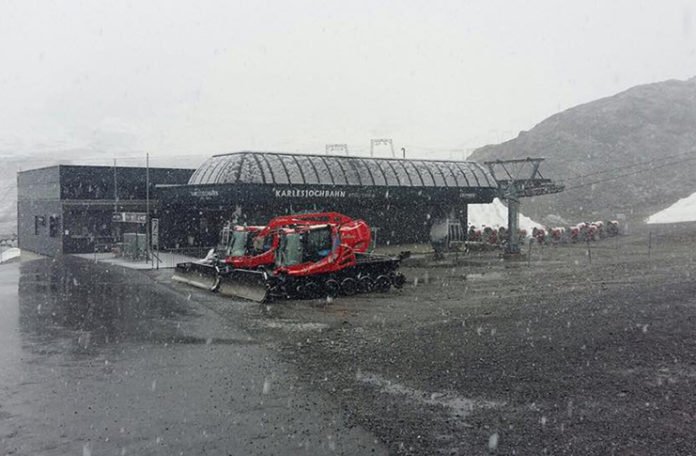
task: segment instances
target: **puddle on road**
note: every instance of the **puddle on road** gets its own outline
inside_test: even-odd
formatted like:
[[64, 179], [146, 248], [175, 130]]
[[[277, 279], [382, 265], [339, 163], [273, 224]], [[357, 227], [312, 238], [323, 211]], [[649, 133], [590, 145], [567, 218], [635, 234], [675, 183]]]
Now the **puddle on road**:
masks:
[[378, 388], [383, 392], [392, 395], [397, 395], [404, 396], [408, 399], [414, 402], [426, 405], [442, 406], [450, 410], [451, 415], [457, 418], [465, 418], [472, 414], [476, 409], [485, 409], [498, 408], [504, 405], [504, 403], [485, 400], [466, 398], [450, 392], [445, 393], [439, 392], [428, 392], [412, 388], [387, 379], [377, 374], [367, 372], [365, 373], [358, 371], [356, 374], [356, 379], [361, 382]]
[[19, 311], [19, 328], [24, 340], [32, 344], [60, 346], [59, 340], [72, 339], [71, 347], [74, 351], [83, 352], [97, 346], [118, 342], [131, 341], [160, 343], [170, 340], [174, 343], [182, 337], [174, 322], [190, 314], [188, 308], [175, 297], [156, 287], [145, 277], [133, 272], [68, 257], [62, 259], [30, 261], [21, 265], [18, 289]]

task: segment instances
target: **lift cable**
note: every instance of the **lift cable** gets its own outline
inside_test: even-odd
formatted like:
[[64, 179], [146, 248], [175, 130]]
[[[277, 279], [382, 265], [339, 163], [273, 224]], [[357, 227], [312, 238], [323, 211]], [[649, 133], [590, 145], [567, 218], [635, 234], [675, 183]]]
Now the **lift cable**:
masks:
[[670, 156], [662, 157], [655, 159], [639, 162], [624, 166], [620, 167], [612, 168], [594, 172], [583, 175], [573, 176], [572, 177], [560, 178], [560, 180], [576, 180], [601, 174], [603, 174], [615, 171], [621, 171], [627, 169], [634, 168], [639, 166], [648, 165], [665, 161], [669, 159], [676, 158], [686, 158], [690, 156], [694, 153], [694, 151], [690, 151], [686, 153], [675, 154]]
[[[696, 157], [691, 157], [685, 159], [667, 163], [665, 163], [660, 166], [656, 166], [649, 168], [645, 169], [641, 169], [633, 172], [595, 181], [566, 187], [566, 190], [568, 190], [585, 187], [591, 185], [616, 180], [654, 170], [676, 165], [690, 161], [696, 160]], [[622, 170], [620, 168], [616, 170]], [[622, 169], [627, 169], [627, 167]]]

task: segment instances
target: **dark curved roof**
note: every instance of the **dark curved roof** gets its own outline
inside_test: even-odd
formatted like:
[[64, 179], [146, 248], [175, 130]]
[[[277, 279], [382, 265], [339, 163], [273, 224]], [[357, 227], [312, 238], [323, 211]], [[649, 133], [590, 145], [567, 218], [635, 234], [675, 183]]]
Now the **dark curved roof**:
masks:
[[480, 188], [497, 188], [496, 182], [486, 168], [474, 162], [436, 160], [422, 160], [316, 155], [262, 152], [239, 152], [213, 156], [194, 172], [189, 181], [190, 185], [211, 184], [262, 184], [380, 186]]

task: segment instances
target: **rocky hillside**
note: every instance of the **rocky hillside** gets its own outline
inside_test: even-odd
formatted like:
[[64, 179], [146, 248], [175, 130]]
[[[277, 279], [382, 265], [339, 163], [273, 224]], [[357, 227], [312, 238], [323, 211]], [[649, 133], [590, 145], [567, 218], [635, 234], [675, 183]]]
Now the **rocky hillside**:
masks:
[[564, 193], [523, 200], [523, 209], [529, 216], [541, 220], [551, 214], [559, 215], [569, 221], [605, 218], [613, 218], [622, 213], [632, 220], [641, 220], [696, 191], [696, 77], [686, 81], [673, 80], [634, 87], [616, 95], [572, 108], [548, 118], [529, 131], [520, 133], [517, 138], [498, 145], [487, 146], [475, 151], [470, 158], [477, 161], [531, 157], [546, 157], [541, 171], [547, 177], [562, 179], [568, 188]]

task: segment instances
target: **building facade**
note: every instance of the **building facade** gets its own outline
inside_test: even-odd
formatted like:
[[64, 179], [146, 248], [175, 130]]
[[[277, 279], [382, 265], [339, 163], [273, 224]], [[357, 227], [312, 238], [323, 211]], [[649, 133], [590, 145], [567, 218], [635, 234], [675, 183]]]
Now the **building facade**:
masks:
[[187, 184], [159, 189], [157, 216], [160, 221], [160, 236], [163, 247], [215, 246], [219, 231], [226, 221], [244, 224], [264, 224], [275, 215], [320, 211], [337, 211], [353, 217], [365, 219], [373, 229], [379, 244], [428, 242], [433, 225], [444, 219], [456, 219], [466, 228], [468, 204], [490, 203], [497, 194], [497, 183], [485, 167], [473, 162], [434, 160], [417, 160], [254, 152], [240, 152], [213, 156], [193, 173]]
[[150, 213], [146, 215], [146, 168], [86, 166], [55, 166], [18, 173], [18, 239], [20, 248], [46, 255], [93, 252], [122, 241], [125, 233], [144, 233], [148, 218], [157, 218], [159, 249], [215, 246], [219, 233], [226, 222], [261, 225], [276, 215], [322, 211], [335, 211], [366, 220], [373, 230], [373, 236], [379, 244], [428, 242], [443, 220], [455, 220], [466, 229], [468, 204], [491, 203], [497, 193], [498, 185], [486, 168], [474, 162], [435, 160], [417, 160], [254, 152], [240, 152], [211, 157], [196, 170], [150, 168]]
[[[79, 253], [92, 252], [101, 247], [106, 248], [122, 239], [123, 233], [144, 231], [144, 219], [134, 214], [144, 214], [148, 205], [146, 185], [146, 168], [59, 165], [20, 172], [17, 176], [18, 200], [17, 229], [19, 248], [50, 256], [66, 253]], [[156, 192], [156, 186], [185, 184], [194, 170], [153, 168], [149, 170], [151, 208], [157, 208]]]

